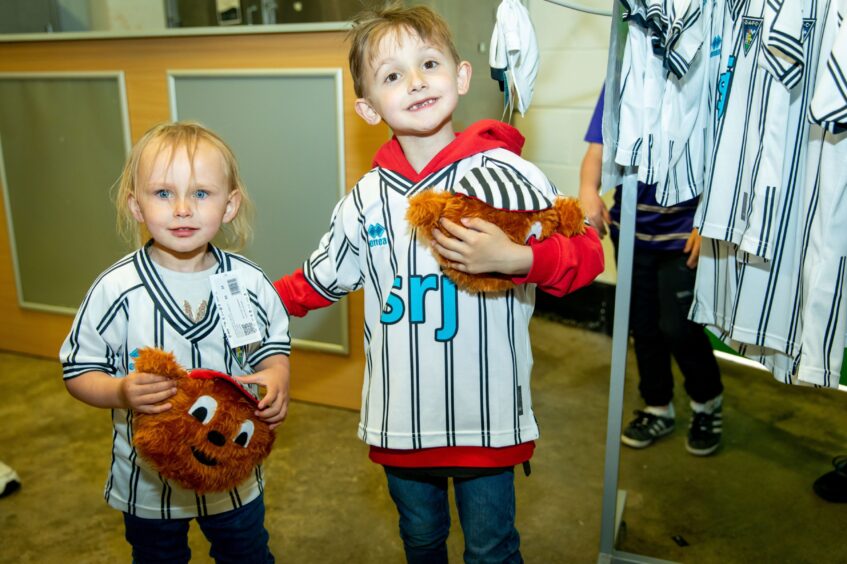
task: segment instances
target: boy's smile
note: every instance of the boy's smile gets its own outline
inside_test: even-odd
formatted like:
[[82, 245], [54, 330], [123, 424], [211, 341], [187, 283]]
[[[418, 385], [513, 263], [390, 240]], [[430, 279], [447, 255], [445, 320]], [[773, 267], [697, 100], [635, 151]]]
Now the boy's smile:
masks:
[[240, 192], [230, 192], [223, 159], [218, 150], [208, 143], [200, 142], [192, 159], [185, 147], [170, 148], [152, 144], [143, 153], [139, 166], [136, 194], [130, 197], [130, 208], [136, 220], [145, 224], [154, 241], [150, 253], [153, 260], [169, 269], [181, 271], [202, 270], [210, 266], [204, 260], [208, 244], [218, 232], [222, 224], [231, 221], [236, 215], [240, 202]]
[[446, 50], [437, 45], [424, 41], [413, 31], [402, 29], [386, 34], [374, 49], [364, 83], [365, 97], [356, 101], [356, 112], [370, 124], [375, 124], [384, 119], [401, 142], [410, 138], [427, 138], [431, 141], [443, 138], [445, 146], [453, 139], [452, 114], [457, 105], [459, 96], [467, 92], [471, 73], [470, 64], [465, 61], [457, 63]]

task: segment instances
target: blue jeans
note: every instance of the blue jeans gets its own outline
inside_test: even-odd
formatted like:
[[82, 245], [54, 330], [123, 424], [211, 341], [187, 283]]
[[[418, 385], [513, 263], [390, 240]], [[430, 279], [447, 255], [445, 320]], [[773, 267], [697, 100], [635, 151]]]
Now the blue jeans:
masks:
[[[506, 471], [499, 474], [472, 478], [453, 478], [458, 513], [465, 539], [464, 561], [470, 564], [523, 563], [519, 550], [520, 538], [515, 526], [515, 504], [514, 471]], [[448, 477], [423, 477], [419, 479], [406, 479], [387, 471], [388, 487], [399, 513], [399, 526], [407, 561], [411, 564], [434, 564], [448, 562], [446, 543], [451, 523], [448, 497]]]
[[[209, 554], [217, 563], [267, 564], [275, 561], [268, 547], [269, 536], [264, 526], [264, 509], [263, 496], [259, 497], [240, 508], [214, 515], [196, 518], [199, 526], [211, 545]], [[150, 563], [165, 564], [188, 563], [191, 556], [187, 535], [191, 519], [146, 519], [124, 513], [125, 535], [132, 548], [133, 563], [143, 564]]]

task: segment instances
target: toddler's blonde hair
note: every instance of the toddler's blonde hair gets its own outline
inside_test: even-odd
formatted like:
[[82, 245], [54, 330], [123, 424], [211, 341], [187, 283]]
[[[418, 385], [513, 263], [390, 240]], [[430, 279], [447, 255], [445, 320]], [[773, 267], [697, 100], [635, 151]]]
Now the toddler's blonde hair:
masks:
[[401, 2], [394, 1], [388, 3], [381, 8], [364, 10], [353, 18], [353, 27], [348, 35], [352, 43], [348, 56], [349, 66], [353, 81], [355, 94], [360, 98], [366, 95], [364, 85], [367, 68], [376, 55], [375, 49], [383, 38], [389, 34], [405, 30], [416, 33], [421, 40], [433, 43], [448, 52], [457, 65], [461, 60], [453, 40], [449, 27], [444, 19], [433, 10], [425, 6], [403, 7]]
[[207, 143], [216, 149], [223, 160], [224, 170], [228, 183], [229, 193], [240, 192], [241, 200], [238, 212], [231, 222], [222, 226], [225, 237], [225, 248], [238, 251], [244, 248], [252, 236], [251, 222], [253, 211], [253, 206], [240, 175], [236, 159], [232, 150], [217, 134], [199, 123], [190, 121], [161, 123], [148, 130], [134, 146], [126, 162], [118, 184], [116, 200], [118, 231], [125, 239], [137, 246], [142, 245], [144, 234], [142, 228], [135, 219], [129, 207], [129, 196], [136, 196], [140, 163], [145, 150], [152, 144], [156, 144], [156, 152], [152, 158], [165, 151], [169, 152], [169, 167], [172, 163], [176, 150], [185, 148], [193, 169], [194, 157], [200, 143]]

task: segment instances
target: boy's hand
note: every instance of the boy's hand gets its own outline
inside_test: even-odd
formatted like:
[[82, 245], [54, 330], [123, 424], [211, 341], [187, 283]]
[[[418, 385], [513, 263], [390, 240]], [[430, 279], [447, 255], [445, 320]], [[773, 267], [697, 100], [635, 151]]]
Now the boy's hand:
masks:
[[171, 403], [163, 403], [177, 392], [177, 384], [174, 379], [155, 374], [134, 372], [120, 379], [120, 394], [126, 407], [130, 408], [138, 412], [148, 414], [157, 414], [171, 409]]
[[290, 374], [288, 357], [283, 355], [275, 355], [262, 361], [258, 366], [259, 371], [249, 376], [243, 376], [235, 377], [241, 382], [247, 384], [257, 384], [265, 388], [265, 393], [260, 402], [255, 415], [270, 425], [270, 429], [275, 429], [286, 419], [289, 400], [289, 386]]
[[529, 246], [516, 244], [497, 226], [480, 218], [462, 218], [462, 226], [443, 218], [440, 222], [443, 228], [450, 236], [437, 229], [432, 230], [433, 248], [449, 262], [449, 266], [459, 271], [474, 274], [491, 272], [519, 276], [527, 274], [532, 266], [533, 254]]
[[691, 269], [695, 269], [698, 266], [701, 243], [701, 236], [700, 236], [697, 228], [694, 228], [688, 238], [685, 245], [683, 252], [690, 255], [689, 256], [686, 262], [686, 266]]

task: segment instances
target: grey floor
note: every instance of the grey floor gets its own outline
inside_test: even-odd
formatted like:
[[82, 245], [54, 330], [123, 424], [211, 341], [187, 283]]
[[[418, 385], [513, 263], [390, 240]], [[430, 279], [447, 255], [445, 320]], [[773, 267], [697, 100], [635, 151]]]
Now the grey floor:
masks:
[[[725, 384], [725, 445], [713, 458], [695, 458], [683, 449], [689, 410], [679, 383], [677, 432], [646, 450], [622, 450], [621, 485], [628, 493], [619, 549], [680, 562], [732, 563], [765, 562], [818, 563], [847, 562], [847, 550], [843, 546], [847, 506], [822, 502], [811, 492], [811, 481], [828, 469], [832, 455], [847, 452], [847, 394], [782, 386], [763, 373], [722, 362]], [[104, 504], [101, 494], [109, 460], [109, 412], [81, 405], [64, 392], [58, 362], [0, 353], [0, 457], [21, 474], [23, 489], [0, 501], [0, 562], [76, 563], [130, 561], [119, 514]], [[532, 394], [542, 432], [529, 478], [517, 477], [519, 527], [524, 558], [530, 563], [597, 562], [611, 339], [539, 318], [531, 325], [536, 362]], [[295, 402], [267, 465], [267, 525], [278, 561], [296, 563], [391, 563], [403, 561], [394, 512], [380, 468], [367, 461], [367, 449], [355, 436], [357, 413]], [[196, 562], [209, 562], [205, 540], [192, 527], [191, 542]], [[628, 380], [625, 396], [625, 419], [639, 406], [634, 378]], [[461, 532], [455, 525], [448, 544], [452, 562], [461, 562]], [[679, 546], [673, 537], [682, 538], [688, 546]]]

